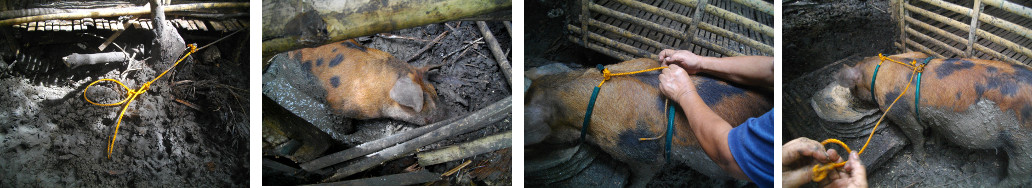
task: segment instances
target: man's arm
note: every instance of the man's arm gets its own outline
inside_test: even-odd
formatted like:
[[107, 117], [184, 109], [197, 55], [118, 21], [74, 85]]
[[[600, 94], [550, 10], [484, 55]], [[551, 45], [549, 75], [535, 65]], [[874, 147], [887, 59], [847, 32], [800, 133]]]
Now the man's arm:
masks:
[[685, 71], [676, 65], [669, 68], [665, 69], [660, 77], [662, 84], [661, 89], [672, 99], [677, 102], [684, 111], [691, 128], [707, 156], [733, 177], [745, 180], [750, 180], [737, 164], [731, 153], [728, 143], [727, 137], [732, 127], [729, 123], [724, 120], [709, 108], [695, 90], [695, 87]]
[[715, 57], [700, 56], [685, 50], [675, 50], [667, 49], [660, 52], [660, 60], [665, 64], [677, 64], [691, 74], [702, 72], [736, 83], [752, 86], [772, 89], [774, 84], [773, 57], [759, 56]]

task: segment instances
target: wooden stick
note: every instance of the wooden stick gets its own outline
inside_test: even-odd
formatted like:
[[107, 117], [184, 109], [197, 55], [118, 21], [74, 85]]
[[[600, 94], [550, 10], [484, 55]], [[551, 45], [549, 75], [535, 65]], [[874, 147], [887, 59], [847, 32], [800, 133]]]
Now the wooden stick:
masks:
[[504, 53], [501, 49], [496, 38], [494, 36], [489, 29], [485, 21], [476, 21], [477, 24], [486, 41], [488, 42], [488, 45], [498, 64], [504, 74], [506, 80], [510, 85], [512, 84], [511, 77], [511, 66]]
[[427, 50], [435, 44], [439, 43], [450, 31], [444, 31], [446, 32], [442, 32], [439, 36], [434, 39], [429, 43], [422, 48], [410, 57], [403, 62], [409, 62], [414, 59]]
[[489, 152], [511, 147], [512, 131], [506, 131], [506, 132], [482, 138], [462, 144], [452, 146], [442, 149], [426, 152], [422, 152], [417, 154], [418, 161], [421, 166], [428, 166], [456, 160], [467, 158]]
[[327, 167], [378, 151], [383, 149], [411, 139], [417, 136], [424, 135], [428, 132], [435, 130], [459, 120], [462, 117], [455, 117], [445, 120], [397, 134], [376, 140], [364, 143], [349, 149], [324, 156], [300, 165], [304, 170], [313, 172], [321, 169]]
[[511, 108], [512, 106], [511, 95], [466, 117], [458, 121], [406, 142], [394, 146], [368, 156], [349, 165], [339, 169], [333, 176], [324, 180], [324, 182], [336, 181], [357, 173], [361, 172], [387, 161], [396, 159], [414, 153], [416, 149], [456, 135], [463, 134], [481, 128], [486, 125], [500, 120], [511, 115]]
[[424, 169], [418, 171], [384, 176], [337, 182], [319, 184], [315, 184], [315, 186], [379, 186], [402, 185], [412, 185], [440, 180], [442, 175], [430, 172]]

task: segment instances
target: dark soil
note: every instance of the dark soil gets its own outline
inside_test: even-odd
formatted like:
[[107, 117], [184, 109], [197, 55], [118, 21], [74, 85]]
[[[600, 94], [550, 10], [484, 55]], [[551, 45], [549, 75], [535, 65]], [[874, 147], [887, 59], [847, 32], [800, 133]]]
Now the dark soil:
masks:
[[798, 0], [783, 2], [783, 69], [783, 80], [791, 80], [838, 60], [852, 55], [869, 56], [875, 56], [879, 53], [892, 54], [897, 50], [891, 43], [897, 40], [899, 36], [897, 22], [892, 21], [891, 16], [888, 12], [888, 0], [848, 0], [842, 1], [812, 0]]
[[[147, 60], [153, 36], [149, 31], [131, 30], [125, 32], [114, 42], [136, 56], [128, 65], [118, 63], [82, 66], [74, 69], [65, 66], [60, 58], [73, 53], [98, 53], [97, 47], [104, 39], [96, 36], [111, 36], [112, 31], [90, 31], [68, 32], [11, 32], [20, 48], [18, 53], [13, 52], [6, 38], [0, 44], [0, 87], [6, 92], [0, 92], [0, 187], [72, 187], [91, 186], [114, 187], [156, 187], [173, 185], [189, 187], [245, 187], [249, 185], [248, 146], [248, 32], [241, 32], [211, 47], [202, 50], [181, 63], [167, 75], [153, 83], [148, 91], [132, 102], [121, 123], [111, 156], [107, 157], [106, 149], [114, 131], [121, 106], [103, 107], [90, 104], [83, 99], [83, 89], [92, 81], [107, 78], [120, 80], [134, 90], [164, 71], [152, 68], [153, 62]], [[103, 103], [117, 102], [125, 96], [125, 91], [114, 83], [93, 85], [88, 93], [91, 99]], [[203, 46], [229, 33], [182, 31], [186, 41]], [[117, 47], [109, 47], [103, 52], [122, 51]], [[202, 54], [208, 54], [210, 61], [202, 61]], [[217, 57], [213, 55], [216, 48], [223, 49]], [[188, 107], [185, 103], [193, 104], [196, 108]]]
[[[789, 1], [784, 3], [784, 61], [783, 78], [786, 83], [808, 74], [836, 61], [855, 55], [853, 58], [876, 56], [878, 53], [893, 54], [899, 51], [891, 43], [898, 40], [899, 31], [895, 21], [891, 21], [890, 14], [882, 11], [889, 9], [888, 1], [877, 0], [861, 1], [851, 0], [847, 1]], [[997, 150], [975, 150], [958, 147], [938, 135], [926, 134], [926, 143], [909, 143], [879, 166], [868, 166], [868, 184], [873, 187], [991, 187], [1001, 180], [1006, 173], [1007, 161], [1005, 152]], [[819, 91], [824, 85], [803, 84], [785, 85], [786, 90]], [[924, 144], [927, 155], [922, 158], [914, 153], [913, 144]], [[819, 126], [790, 124], [786, 121], [782, 131], [787, 135], [802, 135], [790, 131], [787, 127]], [[894, 135], [899, 138], [879, 138], [878, 134], [873, 139], [872, 144], [879, 139], [907, 139], [901, 135]], [[785, 106], [784, 109], [808, 109], [795, 106]], [[894, 123], [889, 122], [887, 127], [878, 129], [892, 129]], [[796, 138], [790, 136], [781, 139], [786, 142]], [[828, 125], [836, 125], [828, 122], [817, 124]], [[872, 165], [870, 161], [864, 161], [865, 165]], [[806, 83], [813, 82], [803, 80], [798, 83]], [[800, 112], [784, 112], [796, 115]], [[806, 105], [810, 103], [787, 103]], [[833, 76], [823, 76], [829, 79]], [[818, 82], [830, 82], [825, 80]]]
[[[409, 63], [417, 67], [427, 65], [444, 65], [439, 69], [430, 71], [428, 80], [434, 84], [441, 102], [449, 117], [465, 116], [511, 95], [510, 86], [485, 41], [481, 39], [477, 44], [469, 45], [483, 36], [475, 22], [469, 21], [434, 24], [370, 36], [356, 38], [362, 45], [389, 53], [401, 60], [416, 56]], [[423, 167], [435, 173], [443, 173], [459, 165], [467, 160], [473, 160], [472, 164], [432, 185], [511, 185], [511, 150], [505, 149], [471, 157], [466, 159]], [[340, 141], [342, 145], [330, 149], [326, 154], [333, 153], [363, 143], [413, 129], [419, 126], [396, 120], [386, 119], [374, 119], [372, 120], [350, 120], [356, 131]], [[512, 130], [511, 116], [501, 121], [488, 125], [481, 129], [449, 138], [419, 149], [419, 151], [430, 151], [492, 135]], [[347, 179], [369, 178], [399, 173], [405, 168], [416, 163], [415, 157], [410, 156], [386, 163], [379, 167], [348, 177]], [[503, 52], [508, 53], [511, 61], [511, 34], [507, 32], [502, 22], [486, 22], [492, 33], [498, 40]], [[326, 177], [313, 178], [309, 181], [294, 182], [262, 181], [264, 185], [295, 184], [307, 184], [316, 183]], [[445, 31], [450, 31], [440, 42], [421, 54], [414, 54]], [[291, 162], [283, 162], [289, 165], [297, 165]]]

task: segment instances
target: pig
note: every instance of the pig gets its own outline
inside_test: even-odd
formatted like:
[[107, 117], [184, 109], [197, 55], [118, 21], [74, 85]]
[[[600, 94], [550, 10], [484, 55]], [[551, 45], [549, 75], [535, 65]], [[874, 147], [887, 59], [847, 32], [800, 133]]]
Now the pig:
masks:
[[[961, 58], [931, 59], [925, 67], [921, 79], [919, 106], [915, 106], [915, 93], [916, 83], [912, 85], [887, 114], [887, 119], [898, 125], [906, 137], [910, 140], [919, 159], [925, 156], [923, 131], [928, 130], [945, 138], [954, 144], [971, 149], [1000, 149], [1009, 155], [1007, 177], [1001, 182], [1001, 186], [1011, 187], [1029, 183], [1032, 178], [1032, 100], [1032, 70], [1029, 66], [996, 61]], [[884, 62], [879, 70], [872, 99], [871, 82], [875, 67], [881, 60], [877, 57], [867, 57], [852, 67], [843, 66], [835, 77], [836, 81], [814, 96], [812, 102], [815, 109], [846, 109], [842, 110], [817, 110], [818, 114], [824, 119], [859, 119], [846, 117], [844, 112], [874, 110], [884, 111], [902, 91], [910, 78], [913, 69], [888, 61]], [[922, 62], [929, 56], [919, 51], [889, 56], [889, 58], [902, 62]], [[832, 104], [828, 101], [850, 101], [843, 104]], [[847, 88], [834, 93], [835, 88]]]
[[427, 76], [428, 71], [439, 66], [415, 67], [394, 57], [390, 54], [379, 50], [365, 47], [352, 40], [342, 41], [313, 48], [308, 48], [292, 51], [287, 54], [290, 58], [301, 64], [301, 69], [310, 71], [314, 77], [326, 92], [326, 101], [335, 113], [355, 119], [391, 118], [419, 125], [425, 125], [443, 119], [445, 111], [439, 106], [439, 99], [434, 85], [428, 81]]
[[[598, 95], [585, 141], [589, 147], [596, 147], [630, 169], [630, 187], [644, 187], [667, 162], [664, 155], [664, 139], [642, 141], [638, 139], [663, 135], [667, 128], [666, 105], [678, 106], [672, 101], [665, 104], [667, 98], [660, 93], [658, 77], [660, 70], [633, 75], [613, 77], [603, 85]], [[604, 78], [596, 68], [574, 70], [556, 63], [529, 70], [525, 74], [532, 81], [525, 94], [525, 143], [528, 151], [536, 151], [538, 147], [554, 150], [578, 147], [581, 127], [592, 90]], [[751, 117], [757, 117], [772, 109], [772, 96], [704, 76], [692, 76], [699, 93], [708, 106], [729, 123], [737, 126]], [[700, 146], [682, 111], [677, 108], [670, 162], [684, 163], [696, 170], [715, 178], [726, 178], [730, 177], [708, 158]], [[614, 73], [635, 71], [662, 66], [653, 59], [636, 59], [607, 66]], [[533, 158], [536, 152], [527, 152], [527, 158]]]

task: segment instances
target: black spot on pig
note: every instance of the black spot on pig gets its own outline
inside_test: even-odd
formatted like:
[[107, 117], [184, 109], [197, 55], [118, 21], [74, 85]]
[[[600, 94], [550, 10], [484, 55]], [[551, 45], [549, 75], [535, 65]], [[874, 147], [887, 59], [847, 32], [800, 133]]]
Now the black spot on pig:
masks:
[[650, 73], [641, 73], [639, 74], [635, 74], [633, 77], [640, 81], [658, 89], [659, 87], [660, 82], [658, 78], [658, 73], [654, 74]]
[[338, 48], [334, 48], [330, 51], [333, 52], [337, 52]]
[[[913, 109], [910, 105], [914, 102], [909, 100], [906, 96], [904, 96], [899, 98], [899, 99], [894, 105], [890, 112], [885, 112], [897, 117], [903, 117], [909, 115]], [[883, 106], [888, 107], [892, 102], [894, 100], [899, 96], [901, 92], [899, 88], [897, 88], [892, 91], [888, 92], [883, 96], [886, 102]]]
[[975, 64], [969, 61], [955, 58], [951, 58], [943, 61], [941, 65], [935, 70], [938, 73], [937, 78], [941, 79], [948, 76], [957, 71], [963, 71], [961, 70], [971, 69]]
[[1012, 68], [1016, 71], [1014, 71], [1014, 76], [1017, 81], [1023, 84], [1030, 85], [1032, 85], [1032, 69], [1031, 69], [1027, 66], [1022, 65], [1018, 64], [1011, 64]]
[[620, 133], [617, 147], [621, 149], [623, 154], [625, 154], [630, 158], [636, 161], [644, 163], [652, 163], [657, 162], [660, 158], [659, 154], [662, 148], [662, 141], [656, 140], [641, 141], [639, 138], [648, 138], [658, 136], [648, 130], [647, 123], [639, 121], [638, 120], [637, 125], [634, 129], [628, 129]]
[[324, 60], [323, 58], [319, 58], [321, 59], [317, 59], [316, 62], [316, 66], [321, 66], [323, 64]]
[[339, 86], [340, 82], [340, 77], [338, 76], [334, 76], [329, 79], [330, 84], [335, 88], [337, 88]]
[[329, 67], [334, 67], [341, 63], [344, 59], [343, 55], [341, 54], [337, 54], [334, 58], [329, 61]]
[[744, 94], [745, 90], [717, 81], [713, 79], [702, 77], [694, 77], [702, 80], [697, 86], [698, 90], [697, 89], [698, 94], [702, 97], [702, 99], [708, 106], [712, 106], [722, 101], [726, 97]]
[[955, 94], [956, 96], [956, 100], [961, 100], [962, 95], [959, 91]]
[[975, 89], [976, 94], [980, 100], [982, 97], [984, 93], [987, 89], [983, 84], [976, 84], [974, 89]]
[[999, 70], [995, 67], [986, 67], [986, 71], [989, 73], [997, 73], [998, 71]]
[[363, 52], [366, 52], [367, 48], [363, 46], [358, 45], [349, 41], [344, 41], [346, 42], [342, 42], [341, 44], [349, 48], [351, 48], [359, 50]]
[[313, 63], [309, 60], [310, 61], [304, 61], [302, 64], [302, 70], [311, 70], [312, 64]]

